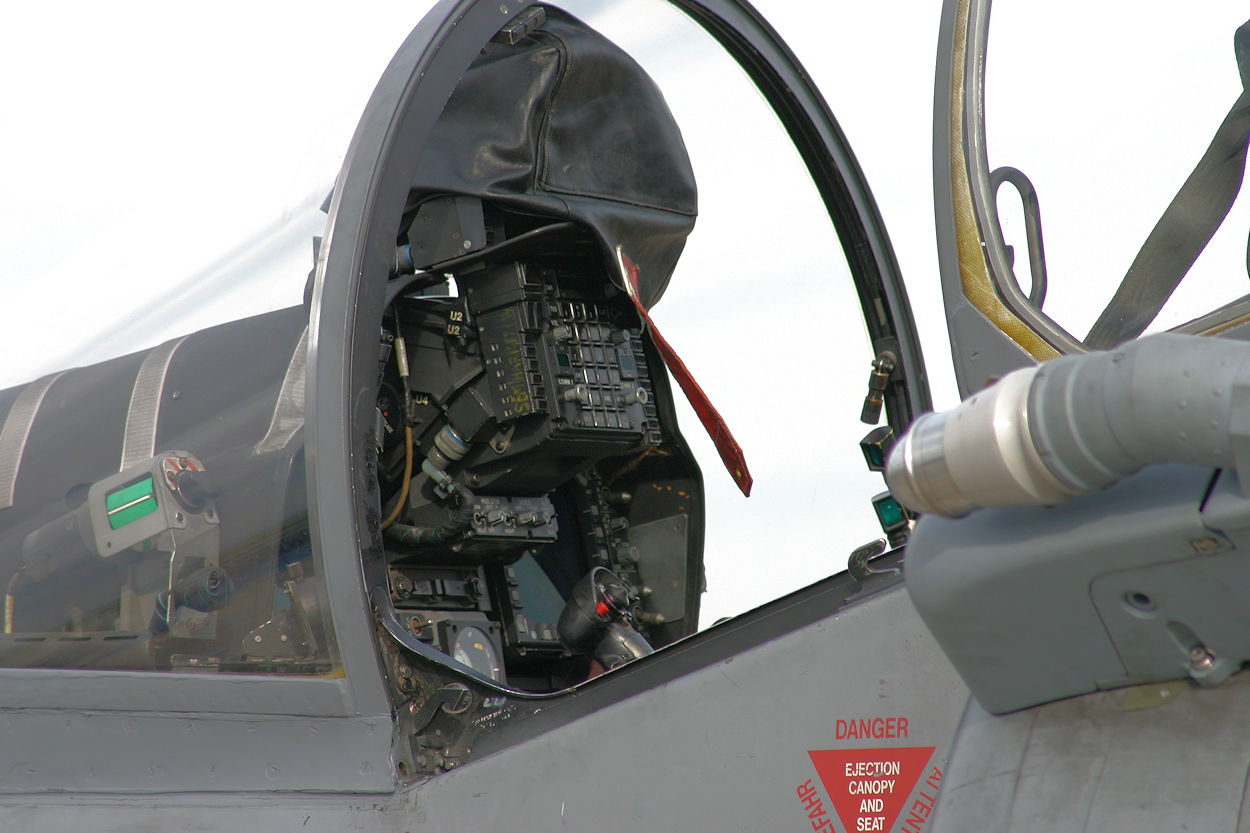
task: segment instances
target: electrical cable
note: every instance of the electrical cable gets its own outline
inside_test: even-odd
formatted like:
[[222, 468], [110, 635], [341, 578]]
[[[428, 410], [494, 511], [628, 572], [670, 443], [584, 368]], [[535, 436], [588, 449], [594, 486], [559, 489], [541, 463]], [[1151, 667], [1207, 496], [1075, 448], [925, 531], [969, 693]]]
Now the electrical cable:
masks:
[[473, 252], [430, 265], [425, 268], [426, 273], [436, 271], [441, 273], [473, 264], [484, 258], [508, 252], [513, 248], [537, 238], [556, 232], [577, 229], [577, 224], [570, 221], [562, 221], [541, 226]]
[[422, 289], [444, 282], [446, 277], [441, 273], [435, 273], [428, 271], [422, 271], [394, 278], [387, 283], [385, 304], [388, 308], [400, 294], [411, 288], [414, 283], [420, 284], [415, 289]]
[[[389, 281], [386, 292], [386, 306], [390, 306], [395, 299], [415, 283], [419, 283], [418, 290], [444, 282], [446, 272], [472, 265], [485, 258], [510, 252], [515, 247], [551, 233], [577, 228], [574, 222], [562, 221], [538, 227], [473, 252], [426, 266], [410, 274], [400, 275]], [[406, 250], [405, 256], [411, 263], [411, 253], [408, 246], [398, 248], [397, 252]], [[397, 261], [391, 274], [396, 274], [401, 266]]]
[[406, 345], [401, 333], [398, 313], [395, 313], [395, 325], [396, 335], [394, 346], [397, 367], [401, 383], [402, 407], [405, 441], [405, 468], [400, 492], [394, 508], [380, 526], [384, 530], [394, 523], [402, 512], [411, 487], [414, 460], [411, 392], [409, 384], [409, 368], [407, 360]]

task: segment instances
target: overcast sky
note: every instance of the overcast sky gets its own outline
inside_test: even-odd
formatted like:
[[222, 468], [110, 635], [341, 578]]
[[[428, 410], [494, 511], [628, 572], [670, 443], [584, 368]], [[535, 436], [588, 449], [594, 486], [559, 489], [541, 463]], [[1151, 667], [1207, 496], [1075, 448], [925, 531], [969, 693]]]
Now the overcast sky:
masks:
[[[1135, 3], [1130, 15], [1121, 4], [1063, 1], [1044, 3], [996, 2], [991, 19], [986, 86], [987, 143], [991, 166], [1012, 165], [1024, 170], [1038, 187], [1051, 283], [1046, 309], [1075, 336], [1084, 338], [1161, 214], [1205, 152], [1224, 116], [1242, 91], [1232, 35], [1250, 14], [1243, 3], [1212, 0], [1178, 13], [1176, 4], [1157, 0]], [[1247, 293], [1246, 256], [1250, 201], [1241, 199], [1162, 313], [1153, 330], [1174, 326]]]
[[[5, 168], [0, 233], [0, 387], [62, 366], [88, 363], [227, 319], [297, 302], [323, 216], [318, 213], [375, 80], [423, 11], [414, 2], [227, 2], [206, 7], [137, 2], [23, 6], [5, 13], [0, 32], [0, 157]], [[699, 178], [701, 218], [672, 288], [655, 310], [656, 321], [724, 412], [745, 450], [758, 484], [749, 502], [737, 496], [693, 422], [682, 423], [703, 458], [710, 502], [706, 620], [743, 610], [844, 567], [849, 551], [878, 534], [866, 499], [884, 485], [864, 471], [856, 442], [867, 429], [857, 421], [871, 361], [842, 258], [792, 152], [754, 95], [677, 13], [586, 0], [572, 7], [631, 51], [659, 81], [685, 133]], [[1025, 126], [990, 133], [992, 164], [1015, 164], [1033, 175], [1042, 195], [1053, 290], [1059, 320], [1080, 333], [1111, 292], [1144, 235], [1192, 166], [1238, 91], [1228, 15], [1212, 16], [1125, 58], [1107, 57], [1145, 37], [1103, 20], [1116, 36], [1081, 35], [1071, 48], [1033, 37], [1030, 49], [990, 49], [1012, 87], [989, 81], [991, 119]], [[932, 196], [932, 98], [940, 3], [928, 0], [888, 4], [759, 0], [757, 6], [793, 48], [824, 94], [856, 152], [886, 221], [912, 299], [938, 407], [956, 402], [938, 283]], [[1123, 100], [1088, 79], [1126, 66], [1155, 75]], [[1152, 144], [1170, 125], [1167, 108], [1184, 103], [1188, 138], [1180, 146]], [[1123, 205], [1092, 199], [1089, 182], [1140, 211], [1141, 218], [1122, 222]], [[1041, 25], [995, 9], [1003, 30], [1030, 33]], [[1215, 56], [1194, 81], [1184, 46]], [[1136, 158], [1139, 172], [1106, 176], [1107, 159]], [[1239, 220], [1225, 259], [1244, 256], [1245, 225]], [[1129, 198], [1138, 181], [1158, 182], [1151, 200]], [[1150, 163], [1167, 156], [1173, 179], [1150, 176]], [[1075, 188], [1055, 182], [1080, 161]], [[1095, 302], [1080, 293], [1087, 286], [1106, 287]]]

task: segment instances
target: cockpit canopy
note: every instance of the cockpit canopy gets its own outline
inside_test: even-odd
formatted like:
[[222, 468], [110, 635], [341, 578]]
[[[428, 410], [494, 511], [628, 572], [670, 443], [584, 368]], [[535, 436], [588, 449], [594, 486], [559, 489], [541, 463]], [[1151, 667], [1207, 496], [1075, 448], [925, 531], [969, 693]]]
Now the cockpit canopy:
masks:
[[1178, 17], [1163, 7], [1126, 16], [1111, 4], [1062, 8], [1004, 0], [977, 0], [962, 5], [951, 0], [944, 10], [949, 35], [939, 56], [935, 125], [935, 179], [942, 271], [961, 392], [965, 395], [1014, 368], [1062, 354], [1112, 347], [1146, 333], [1164, 330], [1241, 338], [1250, 315], [1246, 254], [1247, 208], [1239, 193], [1250, 126], [1242, 80], [1250, 74], [1244, 9], [1231, 4], [1204, 7], [1203, 14]]

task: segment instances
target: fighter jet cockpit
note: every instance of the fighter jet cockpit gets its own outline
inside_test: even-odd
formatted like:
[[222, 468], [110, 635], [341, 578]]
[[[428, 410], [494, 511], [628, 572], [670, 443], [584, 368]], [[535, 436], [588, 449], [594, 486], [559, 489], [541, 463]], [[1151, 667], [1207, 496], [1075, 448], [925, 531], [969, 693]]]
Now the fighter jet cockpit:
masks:
[[[828, 288], [831, 260], [768, 235], [767, 228], [825, 243], [765, 192], [790, 177], [783, 160], [734, 152], [732, 114], [706, 125], [676, 116], [690, 111], [664, 60], [644, 64], [616, 41], [651, 43], [660, 18], [585, 4], [612, 37], [560, 8], [539, 5], [514, 15], [479, 49], [461, 53], [468, 65], [425, 76], [437, 104], [411, 127], [413, 156], [373, 173], [380, 189], [363, 252], [350, 268], [374, 271], [373, 285], [360, 281], [353, 341], [362, 356], [378, 350], [376, 364], [357, 360], [345, 374], [361, 401], [377, 400], [376, 412], [354, 411], [354, 439], [376, 462], [377, 509], [358, 504], [378, 533], [363, 557], [393, 682], [400, 698], [422, 692], [437, 678], [454, 687], [468, 665], [488, 691], [544, 694], [586, 682], [710, 626], [702, 596], [725, 572], [709, 574], [704, 553], [738, 561], [743, 582], [759, 584], [787, 575], [786, 558], [805, 553], [818, 577], [842, 569], [855, 547], [883, 534], [870, 497], [881, 489], [854, 439], [884, 418], [878, 437], [901, 424], [912, 405], [903, 398], [914, 362], [883, 329], [874, 343], [900, 370], [878, 372], [877, 409], [862, 406], [875, 352], [861, 340], [850, 389], [806, 384], [801, 363], [753, 346], [776, 335], [786, 357], [828, 349], [827, 322], [846, 316], [862, 331], [854, 300], [824, 307], [827, 289], [809, 288], [803, 313], [793, 293], [771, 293], [773, 281], [805, 278]], [[669, 342], [650, 314], [664, 297], [695, 286], [704, 320], [725, 315], [720, 353], [688, 368], [680, 356], [691, 344], [688, 329]], [[779, 444], [770, 404], [778, 391], [787, 402], [778, 413], [786, 434], [815, 436], [849, 423], [845, 443], [816, 453], [809, 480], [792, 473], [799, 457]], [[868, 532], [829, 553], [819, 545], [843, 501], [825, 498], [832, 488], [852, 490], [846, 468], [869, 485], [844, 506], [869, 524]], [[797, 523], [763, 570], [761, 556], [777, 543], [768, 530], [806, 499], [815, 523]], [[750, 452], [733, 432], [746, 431], [767, 479], [763, 508], [742, 509], [751, 490]], [[704, 392], [697, 378], [717, 365], [738, 383], [724, 416], [725, 386]], [[725, 514], [748, 518], [741, 551], [727, 544]], [[763, 136], [779, 126], [755, 117], [746, 103], [738, 117]], [[686, 20], [689, 53], [713, 45]], [[724, 155], [710, 169], [705, 132]], [[454, 675], [416, 679], [420, 665]], [[715, 530], [708, 520], [709, 502], [721, 507]], [[752, 311], [738, 318], [723, 312], [735, 303]], [[691, 94], [707, 97], [706, 85], [693, 82]], [[357, 477], [358, 493], [375, 487]], [[724, 177], [727, 160], [739, 175]]]
[[[449, 784], [514, 748], [549, 787], [572, 783], [525, 746], [593, 724], [613, 727], [595, 753], [669, 784], [669, 772], [640, 763], [666, 728], [626, 712], [659, 712], [670, 695], [689, 701], [672, 717], [721, 725], [798, 667], [813, 676], [778, 702], [787, 713], [808, 713], [851, 654], [874, 658], [873, 685], [848, 717], [896, 690], [916, 749], [936, 750], [959, 688], [944, 684], [940, 707], [903, 680], [910, 661], [881, 648], [920, 623], [902, 603], [903, 548], [914, 518], [884, 487], [885, 451], [930, 401], [919, 341], [882, 216], [827, 101], [773, 27], [745, 2], [442, 0], [417, 24], [406, 5], [300, 19], [336, 47], [313, 56], [288, 19], [242, 27], [224, 11], [198, 43], [218, 53], [227, 35], [252, 39], [229, 62], [184, 60], [203, 85], [142, 59], [140, 105], [74, 153], [39, 155], [39, 139], [24, 146], [4, 211], [5, 306], [0, 311], [0, 662], [9, 757], [0, 793], [67, 798], [139, 794], [195, 803], [194, 815], [272, 810], [318, 828], [426, 826], [430, 785]], [[130, 90], [92, 43], [124, 55], [121, 36], [74, 41], [73, 100], [113, 112], [109, 91]], [[255, 62], [295, 67], [276, 92], [257, 89]], [[60, 138], [59, 105], [17, 117]], [[786, 727], [801, 770], [813, 764], [800, 720]], [[206, 117], [207, 94], [230, 82], [225, 117]], [[851, 636], [829, 640], [825, 625], [849, 610]], [[782, 797], [804, 799], [781, 766]]]
[[459, 81], [418, 161], [400, 221], [381, 329], [377, 422], [378, 475], [390, 596], [402, 628], [495, 681], [538, 692], [562, 688], [691, 632], [698, 619], [703, 495], [700, 472], [678, 429], [665, 364], [640, 312], [661, 296], [698, 210], [694, 177], [677, 127], [654, 83], [623, 51], [559, 10], [539, 7], [486, 47]]
[[[465, 3], [449, 29], [433, 14], [410, 35], [372, 92], [332, 189], [295, 202], [251, 239], [206, 259], [182, 237], [202, 208], [189, 199], [173, 233], [150, 232], [148, 244], [89, 252], [100, 279], [73, 281], [62, 310], [68, 342], [13, 358], [0, 369], [0, 573], [5, 592], [0, 668], [26, 672], [90, 670], [97, 705], [151, 689], [151, 709], [350, 716], [365, 707], [395, 729], [391, 758], [400, 781], [458, 767], [496, 726], [655, 666], [658, 650], [795, 593], [843, 598], [901, 580], [897, 565], [877, 573], [864, 565], [892, 544], [894, 566], [911, 520], [895, 501], [888, 523], [882, 518], [884, 447], [928, 401], [919, 349], [886, 235], [842, 136], [812, 84], [784, 68], [774, 32], [742, 6], [702, 23], [662, 4], [607, 8], [581, 1], [593, 25], [556, 6]], [[746, 646], [785, 631], [726, 628]], [[173, 276], [153, 281], [144, 264], [165, 253]], [[15, 320], [3, 336], [32, 343], [36, 331]], [[215, 213], [245, 215], [251, 206], [235, 200]]]
[[[393, 244], [382, 318], [374, 325], [369, 442], [357, 467], [370, 473], [380, 515], [366, 519], [383, 537], [387, 598], [375, 600], [408, 637], [499, 685], [535, 692], [561, 690], [694, 631], [699, 611], [703, 498], [700, 471], [677, 426], [665, 359], [645, 331], [645, 310], [661, 296], [698, 210], [694, 178], [681, 136], [656, 86], [620, 49], [561, 11], [538, 7], [486, 47], [458, 83], [413, 169]], [[54, 373], [4, 392], [7, 413], [0, 442], [5, 600], [0, 662], [13, 665], [323, 675], [336, 670], [333, 633], [309, 531], [304, 438], [305, 381], [314, 275], [305, 305], [217, 326], [97, 365]]]

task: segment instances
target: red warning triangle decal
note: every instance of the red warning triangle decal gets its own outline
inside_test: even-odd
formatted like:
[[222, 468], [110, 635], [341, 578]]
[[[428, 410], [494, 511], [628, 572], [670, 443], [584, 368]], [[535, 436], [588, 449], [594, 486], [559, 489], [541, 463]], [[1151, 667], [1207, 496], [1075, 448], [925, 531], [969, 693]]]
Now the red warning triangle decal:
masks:
[[890, 831], [905, 802], [923, 773], [934, 751], [935, 747], [901, 747], [893, 748], [819, 750], [808, 751], [812, 762], [845, 830], [849, 833], [864, 831]]

